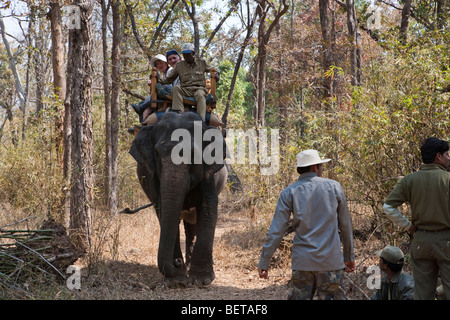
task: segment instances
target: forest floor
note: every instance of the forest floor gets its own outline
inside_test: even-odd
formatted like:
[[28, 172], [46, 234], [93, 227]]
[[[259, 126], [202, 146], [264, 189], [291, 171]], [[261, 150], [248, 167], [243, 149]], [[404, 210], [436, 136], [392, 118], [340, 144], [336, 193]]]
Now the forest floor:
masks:
[[[157, 219], [153, 208], [149, 208], [133, 215], [119, 215], [113, 222], [108, 224], [107, 231], [94, 247], [96, 263], [88, 267], [88, 261], [80, 258], [76, 263], [81, 269], [81, 287], [77, 290], [68, 290], [65, 284], [57, 286], [34, 288], [31, 297], [39, 299], [87, 300], [115, 300], [119, 299], [134, 300], [284, 300], [288, 297], [291, 273], [290, 266], [290, 248], [292, 236], [287, 236], [271, 261], [271, 268], [269, 272], [269, 279], [259, 279], [257, 268], [261, 248], [264, 242], [272, 213], [267, 213], [266, 217], [252, 209], [229, 205], [229, 196], [220, 201], [219, 216], [215, 235], [214, 252], [214, 266], [216, 278], [211, 285], [200, 287], [190, 285], [183, 289], [170, 289], [164, 286], [163, 279], [157, 268], [157, 257], [159, 230]], [[368, 227], [367, 218], [362, 215], [356, 215], [353, 220], [355, 237], [356, 272], [344, 275], [343, 284], [346, 298], [350, 300], [366, 300], [376, 292], [368, 288], [367, 281], [370, 274], [366, 273], [369, 267], [378, 265], [378, 257], [373, 253], [385, 246]], [[102, 227], [97, 227], [96, 235], [102, 234]], [[22, 298], [13, 294], [13, 298]], [[180, 224], [182, 235], [184, 231]]]
[[[82, 274], [81, 290], [74, 292], [72, 298], [77, 299], [128, 299], [173, 300], [256, 300], [285, 299], [288, 292], [288, 282], [290, 278], [289, 259], [279, 257], [280, 263], [271, 272], [271, 277], [267, 280], [259, 279], [257, 268], [260, 250], [266, 235], [262, 228], [255, 227], [250, 220], [239, 212], [219, 217], [216, 229], [214, 248], [214, 263], [215, 279], [211, 285], [199, 287], [194, 285], [189, 285], [183, 289], [170, 289], [164, 286], [163, 279], [157, 267], [157, 253], [159, 230], [152, 230], [152, 225], [157, 226], [156, 215], [152, 208], [134, 215], [124, 215], [120, 217], [120, 230], [119, 259], [110, 261], [96, 268], [95, 273], [89, 276], [83, 261], [77, 262], [83, 267]], [[180, 223], [181, 234], [185, 231]], [[278, 255], [287, 254], [282, 252]]]

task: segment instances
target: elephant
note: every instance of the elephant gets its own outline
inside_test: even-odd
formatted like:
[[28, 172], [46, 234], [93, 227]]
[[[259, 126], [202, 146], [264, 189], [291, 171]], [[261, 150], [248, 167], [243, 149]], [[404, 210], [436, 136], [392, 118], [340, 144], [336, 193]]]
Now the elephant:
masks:
[[[180, 114], [173, 112], [167, 112], [156, 124], [143, 127], [134, 139], [129, 152], [137, 162], [137, 174], [142, 188], [149, 199], [154, 204], [160, 227], [160, 235], [158, 251], [158, 268], [162, 275], [167, 286], [173, 288], [181, 288], [190, 283], [197, 285], [210, 285], [215, 277], [213, 266], [213, 243], [218, 214], [218, 195], [227, 181], [227, 169], [223, 162], [225, 155], [225, 142], [219, 129], [206, 126], [195, 112], [185, 112]], [[209, 130], [217, 130], [214, 135], [214, 140], [206, 141], [201, 140], [201, 151], [210, 150], [212, 145], [221, 147], [213, 151], [217, 161], [208, 162], [203, 158], [199, 161], [187, 161], [189, 155], [196, 157], [194, 153], [199, 151], [198, 133], [204, 134]], [[179, 129], [184, 129], [183, 133], [189, 133], [188, 140], [189, 149], [182, 152], [185, 161], [175, 161], [176, 149], [180, 147], [181, 141], [173, 140], [173, 135]], [[184, 221], [186, 237], [186, 263], [183, 259], [180, 243], [180, 218], [182, 213], [193, 213], [197, 215], [193, 218], [187, 217]]]

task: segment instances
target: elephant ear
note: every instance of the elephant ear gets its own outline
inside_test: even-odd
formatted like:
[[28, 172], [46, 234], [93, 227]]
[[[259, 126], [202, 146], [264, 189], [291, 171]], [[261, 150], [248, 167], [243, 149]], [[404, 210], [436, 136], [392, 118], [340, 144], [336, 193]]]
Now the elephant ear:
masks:
[[129, 152], [133, 157], [139, 164], [143, 165], [146, 170], [151, 173], [153, 178], [156, 168], [156, 164], [154, 150], [152, 140], [152, 132], [153, 126], [144, 126], [136, 136], [131, 145]]

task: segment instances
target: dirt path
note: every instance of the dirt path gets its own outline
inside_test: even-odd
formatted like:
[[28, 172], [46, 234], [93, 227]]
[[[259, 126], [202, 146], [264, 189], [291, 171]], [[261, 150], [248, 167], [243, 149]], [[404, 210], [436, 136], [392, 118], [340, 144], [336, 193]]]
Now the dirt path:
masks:
[[138, 215], [125, 215], [120, 217], [119, 252], [119, 260], [109, 261], [89, 275], [87, 268], [82, 268], [82, 288], [77, 292], [72, 292], [70, 299], [123, 299], [180, 300], [256, 300], [285, 299], [287, 295], [290, 272], [287, 264], [280, 268], [274, 268], [268, 280], [259, 279], [257, 272], [257, 264], [262, 244], [265, 238], [265, 232], [260, 228], [254, 228], [250, 220], [244, 212], [224, 215], [219, 218], [215, 234], [214, 257], [216, 278], [210, 286], [198, 287], [191, 285], [184, 289], [169, 289], [164, 286], [162, 277], [158, 270], [156, 261], [159, 232], [154, 211], [148, 209]]
[[[285, 300], [288, 294], [291, 273], [290, 266], [290, 244], [289, 239], [283, 242], [271, 260], [271, 267], [268, 280], [260, 279], [257, 273], [257, 266], [261, 249], [266, 237], [267, 228], [262, 221], [256, 221], [250, 217], [261, 217], [261, 214], [255, 215], [250, 214], [249, 210], [222, 206], [219, 210], [219, 216], [215, 235], [214, 252], [214, 268], [216, 277], [212, 285], [201, 287], [190, 285], [184, 289], [169, 289], [164, 286], [162, 276], [157, 269], [157, 255], [159, 239], [159, 226], [154, 209], [149, 208], [135, 215], [123, 215], [119, 217], [117, 238], [115, 250], [119, 259], [110, 259], [106, 251], [99, 267], [91, 271], [86, 268], [82, 269], [82, 288], [77, 292], [70, 292], [68, 296], [59, 298], [68, 299], [127, 299], [150, 300]], [[383, 246], [370, 234], [366, 240], [355, 239], [355, 250], [357, 271], [344, 277], [344, 288], [346, 297], [352, 300], [367, 299], [375, 293], [367, 289], [367, 267], [378, 263], [378, 258], [372, 253]], [[353, 228], [361, 228], [362, 223], [357, 221]], [[103, 246], [103, 248], [114, 247], [113, 243]], [[181, 229], [181, 235], [185, 230]]]

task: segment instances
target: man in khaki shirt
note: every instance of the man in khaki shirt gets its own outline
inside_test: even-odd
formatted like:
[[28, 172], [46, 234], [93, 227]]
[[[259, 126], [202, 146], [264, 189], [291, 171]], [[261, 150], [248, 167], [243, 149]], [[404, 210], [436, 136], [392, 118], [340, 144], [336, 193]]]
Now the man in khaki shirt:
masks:
[[[172, 83], [178, 76], [180, 80], [180, 84], [174, 87], [172, 91], [172, 110], [182, 112], [184, 111], [183, 97], [195, 97], [197, 113], [204, 121], [206, 114], [206, 97], [208, 92], [206, 88], [206, 84], [205, 73], [210, 71], [212, 67], [209, 64], [205, 59], [195, 56], [194, 46], [191, 44], [184, 44], [182, 47], [182, 52], [184, 59], [176, 64], [171, 74], [165, 79], [160, 82], [161, 84]], [[218, 73], [216, 70], [216, 80], [218, 80]]]
[[[418, 171], [410, 174], [401, 179], [387, 198], [383, 207], [385, 214], [394, 224], [407, 230], [411, 234], [415, 234], [411, 246], [411, 254], [415, 287], [414, 299], [434, 299], [438, 276], [440, 275], [447, 300], [450, 299], [450, 172], [447, 171], [450, 165], [449, 142], [435, 138], [427, 138], [421, 148], [422, 159], [424, 163]], [[407, 201], [411, 207], [411, 222], [396, 208]]]

